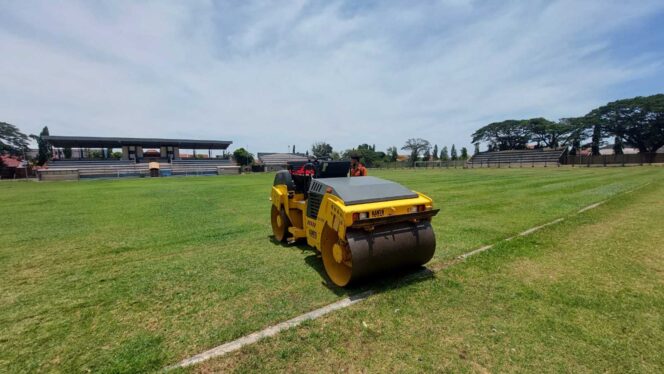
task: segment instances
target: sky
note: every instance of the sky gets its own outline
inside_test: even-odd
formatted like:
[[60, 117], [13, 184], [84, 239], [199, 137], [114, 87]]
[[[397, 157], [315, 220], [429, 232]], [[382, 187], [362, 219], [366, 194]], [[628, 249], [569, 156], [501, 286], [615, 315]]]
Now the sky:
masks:
[[292, 144], [302, 153], [317, 141], [325, 141], [340, 151], [368, 142], [381, 151], [391, 146], [401, 147], [407, 138], [423, 138], [441, 146], [471, 147], [471, 134], [482, 125], [511, 118], [545, 117], [552, 120], [582, 115], [596, 107], [617, 99], [664, 92], [664, 1], [578, 1], [304, 1], [21, 1], [4, 1], [0, 5], [0, 121], [11, 123], [30, 135], [48, 126], [52, 135], [143, 137], [232, 140], [232, 148], [245, 147], [251, 152], [287, 152]]

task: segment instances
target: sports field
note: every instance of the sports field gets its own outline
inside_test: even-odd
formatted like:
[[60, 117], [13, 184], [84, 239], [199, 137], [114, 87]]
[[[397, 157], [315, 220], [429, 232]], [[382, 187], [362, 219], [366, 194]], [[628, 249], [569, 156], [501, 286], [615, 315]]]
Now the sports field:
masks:
[[[635, 167], [631, 168], [568, 168], [401, 171], [372, 172], [431, 196], [442, 212], [433, 220], [438, 246], [432, 266], [442, 264], [461, 254], [560, 217], [567, 218], [532, 235], [501, 243], [487, 252], [413, 283], [390, 278], [348, 290], [327, 286], [320, 259], [304, 246], [283, 246], [270, 241], [269, 194], [273, 174], [216, 177], [108, 180], [42, 183], [0, 182], [0, 206], [4, 215], [0, 247], [0, 372], [64, 371], [123, 372], [157, 370], [212, 347], [327, 304], [369, 287], [381, 291], [368, 300], [190, 370], [383, 371], [632, 371], [659, 371], [664, 365], [664, 250], [664, 167]], [[579, 208], [608, 199], [605, 204], [577, 216]]]

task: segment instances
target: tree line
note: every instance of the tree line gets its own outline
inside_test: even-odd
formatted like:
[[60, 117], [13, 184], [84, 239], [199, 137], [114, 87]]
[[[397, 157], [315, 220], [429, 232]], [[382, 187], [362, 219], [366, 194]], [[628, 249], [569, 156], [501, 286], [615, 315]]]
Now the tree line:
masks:
[[[364, 143], [353, 148], [338, 152], [328, 143], [323, 141], [319, 141], [314, 143], [311, 148], [311, 154], [319, 159], [330, 159], [334, 160], [345, 159], [349, 159], [354, 156], [359, 157], [361, 162], [368, 167], [379, 167], [384, 164], [396, 162], [400, 159], [397, 146], [388, 147], [385, 151], [376, 150], [375, 144], [371, 145]], [[421, 161], [440, 160], [444, 161], [451, 160], [464, 160], [468, 158], [468, 150], [463, 146], [458, 152], [454, 143], [449, 151], [447, 146], [442, 147], [439, 152], [438, 144], [431, 145], [430, 141], [420, 138], [409, 138], [400, 149], [409, 152], [409, 156], [407, 162], [412, 165], [417, 161]]]
[[650, 96], [618, 100], [594, 109], [582, 117], [563, 118], [557, 121], [552, 121], [541, 117], [529, 119], [516, 120], [512, 119], [491, 123], [479, 129], [472, 134], [472, 141], [477, 149], [481, 142], [486, 142], [488, 151], [516, 150], [526, 149], [530, 143], [536, 148], [568, 148], [570, 154], [575, 155], [582, 148], [590, 147], [593, 155], [599, 155], [601, 147], [606, 143], [606, 139], [612, 139], [614, 152], [622, 155], [624, 147], [635, 147], [642, 153], [654, 153], [664, 145], [664, 93]]

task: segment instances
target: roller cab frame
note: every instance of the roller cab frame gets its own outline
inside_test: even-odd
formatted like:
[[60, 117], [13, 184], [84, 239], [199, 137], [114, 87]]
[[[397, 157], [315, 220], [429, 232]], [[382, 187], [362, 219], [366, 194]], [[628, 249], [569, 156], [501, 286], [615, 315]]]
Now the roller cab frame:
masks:
[[433, 200], [421, 193], [412, 191], [397, 183], [374, 177], [347, 177], [350, 164], [344, 161], [326, 161], [313, 163], [289, 163], [289, 169], [276, 173], [271, 193], [271, 222], [275, 239], [284, 242], [306, 240], [307, 244], [320, 252], [326, 272], [334, 284], [343, 287], [364, 278], [391, 271], [423, 265], [431, 259], [435, 251], [435, 238], [430, 221], [439, 211], [433, 208]]

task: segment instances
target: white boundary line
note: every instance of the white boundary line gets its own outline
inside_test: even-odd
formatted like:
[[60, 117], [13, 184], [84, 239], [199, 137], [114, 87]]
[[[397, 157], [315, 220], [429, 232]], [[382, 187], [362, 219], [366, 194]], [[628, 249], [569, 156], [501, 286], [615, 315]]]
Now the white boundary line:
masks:
[[211, 358], [218, 357], [237, 350], [247, 345], [255, 343], [264, 338], [276, 335], [280, 332], [299, 325], [303, 322], [316, 319], [334, 311], [350, 306], [367, 298], [375, 292], [370, 290], [343, 299], [315, 310], [311, 311], [289, 320], [277, 324], [221, 345], [199, 354], [183, 360], [176, 364], [163, 369], [166, 370], [172, 370], [178, 368], [184, 368], [207, 360]]
[[[274, 336], [280, 332], [297, 326], [306, 321], [317, 319], [331, 312], [351, 306], [366, 299], [376, 292], [373, 290], [368, 290], [306, 313], [286, 321], [268, 327], [262, 330], [244, 336], [183, 360], [173, 365], [166, 367], [165, 371], [191, 366], [213, 358], [222, 356], [238, 350], [247, 345], [253, 344], [264, 338]], [[552, 221], [526, 230], [514, 236], [501, 240], [502, 241], [509, 241], [521, 236], [526, 236], [544, 228], [561, 222], [565, 220], [564, 218], [559, 218]], [[487, 245], [458, 256], [457, 259], [464, 260], [470, 257], [493, 248], [495, 244]], [[596, 208], [609, 200], [604, 200], [584, 207], [575, 213], [578, 214]], [[430, 275], [433, 271], [426, 269], [415, 274], [413, 278]], [[645, 184], [622, 193], [630, 193], [650, 183]]]

